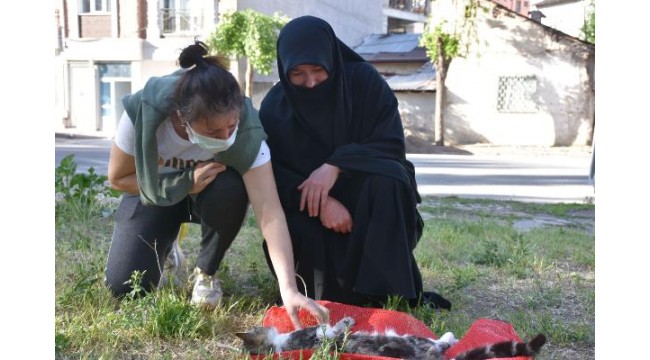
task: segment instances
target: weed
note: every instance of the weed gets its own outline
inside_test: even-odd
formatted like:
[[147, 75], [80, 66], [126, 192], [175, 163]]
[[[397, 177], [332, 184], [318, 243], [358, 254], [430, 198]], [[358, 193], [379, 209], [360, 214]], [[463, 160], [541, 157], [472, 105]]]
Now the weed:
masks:
[[77, 165], [74, 159], [74, 154], [70, 154], [62, 159], [60, 163], [55, 169], [55, 197], [57, 201], [56, 211], [68, 213], [72, 216], [86, 220], [98, 214], [109, 215], [112, 211], [111, 207], [117, 203], [110, 200], [118, 197], [119, 193], [106, 185], [107, 177], [96, 173], [93, 167], [90, 167], [87, 173], [76, 173]]

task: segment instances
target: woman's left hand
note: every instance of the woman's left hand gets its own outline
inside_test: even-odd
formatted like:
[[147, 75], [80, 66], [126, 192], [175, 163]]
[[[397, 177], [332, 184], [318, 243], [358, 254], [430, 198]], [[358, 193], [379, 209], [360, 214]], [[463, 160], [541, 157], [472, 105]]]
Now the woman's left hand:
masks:
[[281, 292], [283, 304], [294, 327], [297, 330], [302, 328], [299, 319], [298, 312], [300, 308], [302, 308], [310, 312], [317, 320], [321, 324], [327, 324], [329, 321], [329, 310], [320, 304], [298, 292], [297, 289], [289, 289]]
[[310, 174], [310, 175], [297, 189], [301, 191], [300, 210], [302, 212], [307, 204], [309, 216], [319, 216], [321, 204], [324, 204], [327, 200], [329, 192], [334, 185], [340, 172], [338, 167], [325, 163]]

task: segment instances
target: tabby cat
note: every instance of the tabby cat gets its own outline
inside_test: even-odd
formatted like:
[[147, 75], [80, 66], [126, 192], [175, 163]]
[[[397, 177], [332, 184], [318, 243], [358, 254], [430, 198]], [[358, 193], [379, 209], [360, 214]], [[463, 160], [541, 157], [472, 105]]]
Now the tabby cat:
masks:
[[[273, 327], [257, 327], [247, 332], [235, 334], [243, 340], [244, 349], [252, 354], [265, 354], [302, 349], [314, 349], [320, 347], [324, 339], [332, 340], [341, 352], [399, 358], [407, 360], [444, 360], [444, 352], [458, 341], [451, 332], [446, 333], [437, 340], [410, 335], [398, 335], [393, 331], [389, 330], [382, 334], [378, 333], [356, 332], [348, 334], [347, 330], [355, 323], [351, 317], [344, 317], [334, 325], [319, 325], [305, 328], [288, 333], [281, 334]], [[546, 341], [545, 335], [540, 334], [528, 343], [509, 341], [479, 347], [456, 356], [454, 360], [478, 360], [494, 358], [505, 358], [519, 356], [535, 356]]]

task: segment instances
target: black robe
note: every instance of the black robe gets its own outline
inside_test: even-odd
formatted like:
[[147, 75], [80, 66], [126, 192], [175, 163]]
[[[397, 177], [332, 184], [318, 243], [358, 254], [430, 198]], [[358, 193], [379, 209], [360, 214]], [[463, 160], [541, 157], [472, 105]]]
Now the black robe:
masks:
[[[290, 21], [281, 31], [278, 41], [278, 67], [281, 81], [272, 88], [261, 103], [260, 117], [268, 138], [278, 190], [291, 234], [297, 273], [307, 282], [308, 297], [354, 304], [363, 304], [374, 299], [385, 300], [387, 295], [395, 295], [414, 300], [422, 293], [422, 279], [412, 253], [422, 233], [423, 223], [416, 206], [420, 201], [412, 163], [406, 159], [403, 128], [396, 98], [386, 82], [376, 69], [338, 39], [329, 24], [315, 17], [305, 16]], [[300, 193], [296, 188], [316, 169], [326, 162], [343, 170], [329, 194], [348, 208], [353, 220], [352, 233], [340, 234], [325, 228], [318, 217], [310, 218], [307, 211], [299, 211]], [[298, 88], [288, 81], [288, 71], [299, 64], [320, 65], [328, 71], [328, 79], [312, 89]]]

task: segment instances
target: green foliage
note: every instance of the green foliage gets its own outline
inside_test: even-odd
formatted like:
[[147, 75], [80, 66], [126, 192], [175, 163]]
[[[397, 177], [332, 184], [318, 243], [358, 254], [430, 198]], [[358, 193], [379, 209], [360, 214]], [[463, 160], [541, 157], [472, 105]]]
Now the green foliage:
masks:
[[591, 43], [595, 44], [595, 1], [593, 0], [590, 3], [590, 10], [587, 14], [582, 28], [583, 39]]
[[272, 17], [255, 11], [251, 9], [240, 11], [229, 12], [224, 14], [215, 31], [210, 35], [206, 41], [210, 48], [219, 53], [241, 57], [247, 57], [252, 66], [263, 74], [269, 74], [276, 59], [276, 44], [279, 30], [287, 23], [287, 18], [277, 14]]
[[114, 196], [119, 194], [106, 186], [107, 176], [96, 174], [94, 168], [90, 167], [87, 173], [76, 173], [77, 165], [74, 159], [74, 154], [70, 154], [62, 159], [61, 163], [55, 169], [55, 192], [62, 195], [66, 201], [78, 201], [87, 204], [93, 203], [98, 195], [105, 196]]
[[444, 32], [441, 25], [438, 25], [431, 31], [425, 27], [425, 32], [421, 35], [420, 46], [425, 47], [427, 56], [435, 62], [437, 61], [439, 55], [438, 52], [438, 41], [441, 40], [442, 44], [441, 48], [443, 57], [445, 62], [448, 62], [459, 55], [459, 51], [460, 37], [457, 35]]
[[182, 296], [173, 290], [166, 289], [165, 291], [153, 292], [133, 297], [131, 293], [122, 303], [121, 308], [122, 312], [121, 321], [125, 322], [127, 328], [133, 326], [143, 329], [144, 334], [157, 338], [166, 339], [178, 338], [178, 339], [209, 335], [210, 329], [203, 313], [198, 307], [193, 306]]
[[[434, 63], [438, 63], [439, 47], [442, 52], [443, 60], [445, 64], [449, 64], [453, 58], [466, 56], [469, 49], [469, 44], [477, 40], [476, 25], [477, 12], [481, 8], [478, 0], [466, 0], [462, 13], [457, 19], [449, 19], [433, 12], [427, 22], [423, 33], [420, 40], [420, 45], [426, 49], [426, 54]], [[438, 46], [438, 41], [441, 41], [441, 47]], [[437, 64], [438, 67], [444, 64]]]
[[94, 167], [90, 167], [87, 173], [77, 173], [77, 165], [74, 159], [74, 154], [70, 154], [62, 159], [60, 163], [55, 169], [55, 197], [57, 201], [57, 212], [67, 213], [74, 217], [77, 216], [86, 220], [96, 215], [101, 213], [105, 215], [112, 213], [111, 200], [119, 197], [120, 193], [110, 188], [107, 184], [107, 176], [95, 173]]

